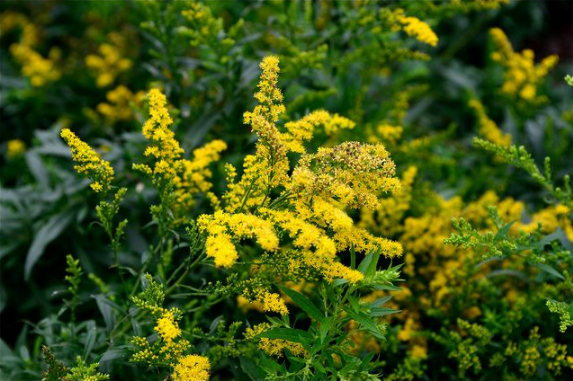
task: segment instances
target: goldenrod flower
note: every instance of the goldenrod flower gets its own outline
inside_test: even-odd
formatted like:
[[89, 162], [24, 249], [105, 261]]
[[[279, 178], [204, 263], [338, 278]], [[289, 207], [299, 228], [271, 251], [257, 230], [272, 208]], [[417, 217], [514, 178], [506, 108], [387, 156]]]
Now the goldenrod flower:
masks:
[[306, 151], [303, 145], [303, 141], [308, 141], [312, 138], [317, 127], [323, 126], [324, 131], [328, 136], [333, 135], [343, 129], [352, 129], [356, 125], [352, 121], [337, 114], [332, 115], [323, 110], [318, 110], [309, 114], [297, 121], [292, 121], [285, 124], [286, 133], [281, 134], [281, 139], [290, 152], [305, 153]]
[[254, 96], [260, 104], [255, 107], [254, 111], [245, 113], [245, 123], [249, 123], [253, 115], [259, 115], [263, 117], [269, 122], [273, 123], [278, 121], [279, 115], [285, 112], [285, 106], [282, 104], [283, 98], [281, 91], [277, 86], [278, 80], [278, 75], [280, 71], [279, 64], [279, 58], [275, 56], [266, 56], [261, 62], [260, 67], [262, 70], [258, 86], [259, 90]]
[[25, 144], [22, 140], [18, 139], [12, 139], [7, 142], [7, 150], [6, 155], [8, 159], [12, 159], [21, 156], [25, 153], [26, 149], [26, 145]]
[[[304, 357], [309, 353], [301, 344], [281, 339], [258, 338], [258, 348], [271, 356], [281, 358], [285, 349], [286, 349], [293, 355], [297, 357]], [[251, 328], [247, 328], [245, 332], [245, 338], [253, 341], [254, 337], [270, 329], [270, 323], [262, 323], [256, 325]]]
[[402, 136], [403, 130], [402, 126], [396, 126], [385, 124], [381, 124], [375, 129], [379, 135], [381, 140], [384, 142], [392, 143], [393, 144], [398, 142]]
[[256, 298], [263, 304], [263, 311], [268, 312], [276, 312], [282, 315], [288, 314], [288, 310], [284, 301], [280, 296], [280, 295], [276, 293], [265, 292]]
[[[232, 40], [228, 38], [223, 39], [220, 43], [218, 36], [224, 32], [223, 27], [223, 18], [214, 18], [211, 9], [211, 8], [202, 3], [193, 1], [194, 2], [187, 2], [188, 9], [182, 11], [182, 16], [186, 18], [190, 23], [191, 28], [182, 27], [182, 33], [186, 36], [190, 38], [190, 42], [193, 47], [202, 44], [208, 45], [216, 43], [224, 45], [232, 44]], [[222, 59], [224, 62], [225, 58]]]
[[352, 208], [369, 207], [377, 207], [378, 192], [388, 192], [399, 188], [399, 181], [392, 177], [395, 171], [395, 166], [388, 153], [381, 144], [372, 145], [355, 142], [345, 142], [333, 148], [320, 148], [316, 154], [303, 156], [300, 160], [292, 175], [291, 191], [300, 196], [306, 198], [313, 196], [319, 196], [325, 198], [333, 198]]
[[[181, 171], [174, 179], [174, 183], [176, 198], [174, 205], [172, 207], [174, 212], [183, 222], [187, 221], [186, 217], [194, 204], [194, 195], [200, 192], [208, 192], [211, 188], [213, 184], [209, 181], [213, 175], [209, 168], [210, 164], [219, 160], [221, 151], [225, 150], [227, 146], [225, 142], [221, 140], [213, 140], [202, 147], [195, 149], [191, 160], [183, 160]], [[213, 205], [218, 205], [219, 199], [212, 193], [207, 194]]]
[[96, 73], [97, 77], [96, 83], [98, 87], [106, 87], [112, 84], [120, 73], [131, 68], [132, 64], [131, 60], [122, 56], [122, 51], [126, 45], [124, 38], [120, 34], [112, 33], [108, 37], [111, 42], [101, 44], [98, 49], [98, 54], [91, 54], [85, 57], [86, 66]]
[[206, 253], [208, 257], [214, 258], [215, 267], [230, 267], [238, 260], [238, 253], [231, 239], [231, 236], [227, 234], [218, 234], [209, 236], [206, 241]]
[[409, 17], [399, 14], [398, 13], [397, 19], [402, 25], [403, 30], [410, 36], [414, 37], [419, 41], [428, 44], [432, 46], [436, 46], [438, 42], [438, 38], [435, 33], [427, 23], [415, 17]]
[[20, 13], [7, 10], [2, 13], [2, 22], [0, 25], [0, 33], [3, 35], [7, 33], [13, 29], [18, 27], [22, 30], [20, 40], [20, 44], [30, 47], [35, 46], [38, 41], [38, 32], [36, 26], [24, 15]]
[[409, 167], [404, 172], [400, 181], [401, 187], [392, 193], [391, 197], [379, 199], [379, 206], [375, 209], [361, 208], [361, 220], [359, 226], [373, 232], [379, 233], [384, 236], [394, 236], [398, 233], [403, 231], [404, 227], [402, 219], [409, 209], [412, 198], [413, 184], [417, 174], [417, 167]]
[[40, 87], [52, 82], [56, 81], [61, 78], [61, 71], [57, 68], [56, 63], [61, 54], [60, 48], [54, 47], [49, 51], [48, 58], [43, 57], [34, 48], [38, 41], [38, 31], [35, 25], [24, 15], [8, 11], [2, 14], [2, 19], [1, 32], [4, 33], [15, 27], [20, 27], [22, 31], [19, 42], [15, 43], [10, 46], [10, 52], [14, 58], [22, 67], [22, 74], [29, 79], [32, 86], [36, 87]]
[[503, 146], [507, 146], [511, 145], [512, 139], [511, 135], [503, 133], [495, 123], [488, 117], [484, 108], [482, 104], [477, 99], [473, 99], [469, 101], [469, 105], [474, 111], [478, 119], [479, 133], [486, 139], [496, 144]]
[[427, 345], [413, 345], [411, 349], [410, 353], [413, 358], [426, 359], [427, 357]]
[[174, 312], [170, 310], [164, 310], [162, 315], [157, 321], [157, 323], [154, 329], [158, 333], [161, 338], [167, 342], [172, 342], [173, 340], [181, 335], [181, 331], [175, 319]]
[[140, 170], [153, 178], [154, 184], [162, 188], [165, 183], [172, 183], [174, 179], [181, 170], [183, 163], [181, 158], [184, 151], [175, 138], [175, 134], [170, 128], [173, 121], [166, 107], [167, 103], [166, 96], [157, 89], [153, 89], [148, 93], [149, 103], [149, 117], [144, 124], [142, 130], [143, 134], [151, 144], [145, 149], [144, 156], [153, 156], [156, 160], [153, 168], [143, 164], [133, 164], [134, 169]]
[[263, 250], [270, 251], [276, 251], [279, 247], [279, 240], [275, 233], [271, 223], [255, 215], [239, 213], [231, 214], [219, 210], [212, 215], [201, 215], [197, 221], [200, 231], [207, 232], [208, 236], [206, 243], [206, 255], [214, 258], [216, 267], [231, 267], [238, 258], [238, 254], [231, 239], [255, 238], [257, 242]]
[[209, 378], [210, 363], [207, 357], [196, 355], [187, 355], [180, 358], [171, 376], [174, 381], [207, 381]]
[[144, 96], [143, 92], [132, 93], [129, 89], [122, 85], [120, 85], [106, 94], [107, 103], [103, 102], [97, 106], [97, 111], [105, 117], [110, 122], [130, 121], [134, 118], [135, 114], [132, 107], [132, 104], [140, 104]]
[[516, 99], [520, 99], [528, 103], [540, 103], [546, 99], [537, 95], [538, 87], [547, 74], [558, 62], [558, 55], [551, 55], [542, 60], [537, 66], [535, 63], [533, 50], [527, 49], [519, 53], [515, 52], [505, 33], [500, 28], [491, 28], [490, 34], [497, 50], [491, 54], [492, 60], [505, 67], [504, 80], [504, 84], [502, 85], [501, 92]]
[[[22, 65], [22, 74], [30, 79], [32, 86], [36, 87], [40, 87], [52, 82], [56, 81], [61, 78], [61, 73], [56, 66], [53, 59], [45, 58], [29, 46], [19, 43], [15, 43], [10, 46], [10, 51], [16, 61]], [[58, 49], [54, 49], [50, 52], [52, 57], [58, 57]]]
[[72, 160], [79, 163], [73, 167], [78, 173], [83, 175], [93, 181], [90, 185], [95, 192], [106, 192], [110, 190], [112, 181], [114, 177], [114, 171], [109, 162], [102, 159], [99, 156], [89, 145], [78, 138], [71, 130], [64, 128], [61, 133], [61, 137], [65, 140], [71, 150]]

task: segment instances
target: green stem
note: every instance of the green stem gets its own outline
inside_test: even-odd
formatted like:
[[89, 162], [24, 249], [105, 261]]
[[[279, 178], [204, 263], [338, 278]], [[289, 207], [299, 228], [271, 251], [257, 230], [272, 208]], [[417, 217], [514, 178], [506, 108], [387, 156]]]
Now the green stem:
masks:
[[205, 255], [203, 251], [192, 263], [188, 265], [184, 272], [174, 284], [165, 292], [165, 296], [167, 296], [173, 292], [186, 277], [189, 273], [191, 269], [193, 269], [196, 265], [200, 263], [201, 260], [205, 258]]

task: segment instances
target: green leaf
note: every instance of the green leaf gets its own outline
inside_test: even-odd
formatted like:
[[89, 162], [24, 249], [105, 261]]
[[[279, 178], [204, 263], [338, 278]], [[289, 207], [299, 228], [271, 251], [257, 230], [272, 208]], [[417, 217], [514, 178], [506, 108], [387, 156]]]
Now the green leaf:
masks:
[[265, 379], [265, 372], [250, 359], [242, 356], [240, 359], [241, 370], [242, 369], [244, 373], [248, 375], [252, 381], [261, 381]]
[[1, 352], [3, 356], [13, 355], [13, 353], [9, 346], [1, 339], [0, 340], [0, 354]]
[[286, 326], [288, 327], [288, 325], [286, 325], [284, 321], [278, 318], [270, 316], [266, 316], [267, 320], [273, 324], [274, 326], [278, 326], [281, 327]]
[[566, 280], [565, 279], [562, 274], [561, 274], [556, 270], [550, 266], [546, 264], [542, 263], [535, 263], [537, 264], [533, 265], [541, 270], [546, 272], [562, 280]]
[[290, 289], [286, 287], [278, 286], [280, 290], [293, 300], [297, 306], [298, 306], [304, 311], [312, 318], [317, 321], [322, 322], [325, 316], [316, 305], [300, 293], [294, 290]]
[[374, 336], [381, 339], [385, 339], [383, 332], [379, 329], [375, 322], [368, 316], [362, 313], [357, 313], [349, 309], [345, 309], [349, 316], [360, 324], [364, 328]]
[[280, 339], [289, 341], [297, 343], [306, 344], [312, 341], [312, 337], [308, 332], [296, 329], [290, 328], [273, 328], [273, 329], [263, 332], [254, 337], [261, 338]]
[[397, 313], [402, 311], [389, 308], [381, 307], [377, 307], [375, 308], [371, 308], [370, 312], [370, 316], [374, 317], [378, 317]]
[[341, 286], [341, 285], [349, 283], [350, 282], [346, 279], [336, 279], [332, 282], [332, 286], [335, 287]]
[[370, 265], [373, 259], [372, 253], [371, 253], [367, 255], [366, 255], [359, 265], [357, 269], [357, 270], [363, 274], [365, 274], [367, 269]]
[[380, 254], [380, 250], [375, 250], [366, 255], [365, 257], [358, 267], [358, 271], [364, 274], [365, 277], [370, 277], [374, 275], [376, 271]]
[[313, 364], [315, 367], [317, 371], [318, 369], [319, 374], [323, 374], [321, 375], [327, 374], [327, 372], [326, 370], [320, 362], [321, 361], [314, 361]]
[[494, 243], [497, 243], [499, 240], [508, 238], [508, 234], [511, 227], [515, 222], [516, 221], [511, 221], [513, 222], [508, 223], [501, 228], [496, 234], [493, 240]]
[[213, 320], [209, 328], [209, 334], [213, 334], [219, 325], [219, 324], [223, 318], [223, 315], [220, 315], [213, 319]]
[[400, 287], [391, 285], [377, 285], [373, 287], [376, 290], [397, 291], [400, 291], [401, 289]]
[[30, 151], [26, 153], [26, 160], [30, 171], [33, 175], [41, 187], [45, 189], [49, 188], [48, 172], [45, 167], [38, 153], [34, 150], [30, 150]]
[[87, 333], [85, 342], [84, 351], [84, 359], [88, 360], [91, 353], [95, 345], [96, 340], [97, 332], [96, 326], [94, 321], [88, 321], [86, 325], [87, 325], [86, 329]]
[[109, 332], [113, 329], [116, 319], [116, 317], [112, 307], [114, 305], [106, 296], [102, 294], [92, 295], [92, 296], [96, 301], [98, 308], [104, 319], [106, 326], [107, 331]]
[[121, 349], [117, 348], [106, 351], [102, 356], [100, 360], [100, 364], [106, 362], [125, 357], [128, 352], [128, 347], [126, 346], [126, 347]]
[[69, 225], [72, 219], [72, 213], [63, 213], [52, 216], [47, 222], [45, 222], [35, 235], [27, 254], [24, 270], [24, 274], [25, 280], [28, 280], [32, 269], [43, 253], [47, 245], [61, 234], [64, 229]]
[[113, 349], [106, 351], [102, 356], [99, 362], [99, 370], [106, 373], [111, 373], [113, 366], [113, 361], [118, 359], [122, 359], [126, 362], [132, 348], [131, 347], [126, 345], [127, 346], [120, 346]]
[[393, 296], [389, 295], [391, 296], [387, 296], [377, 299], [374, 301], [370, 303], [367, 304], [372, 308], [380, 307], [382, 305], [393, 298]]
[[360, 307], [360, 303], [359, 301], [355, 296], [351, 295], [348, 298], [348, 302], [352, 308], [354, 312], [359, 312], [361, 308]]
[[331, 329], [333, 322], [332, 318], [324, 318], [319, 327], [319, 333], [321, 341], [322, 343], [325, 339], [329, 330]]

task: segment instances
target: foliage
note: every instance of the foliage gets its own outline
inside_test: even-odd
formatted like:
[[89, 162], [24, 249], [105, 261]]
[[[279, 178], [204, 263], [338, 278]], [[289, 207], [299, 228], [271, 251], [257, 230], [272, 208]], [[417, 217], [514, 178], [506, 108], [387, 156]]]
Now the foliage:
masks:
[[250, 379], [257, 380], [571, 379], [573, 375], [573, 204], [570, 153], [573, 149], [572, 78], [562, 70], [571, 63], [566, 48], [556, 53], [558, 22], [570, 27], [568, 2], [472, 1], [254, 1], [3, 2], [0, 12], [1, 119], [0, 166], [1, 349], [0, 379], [93, 380], [119, 379], [164, 380]]

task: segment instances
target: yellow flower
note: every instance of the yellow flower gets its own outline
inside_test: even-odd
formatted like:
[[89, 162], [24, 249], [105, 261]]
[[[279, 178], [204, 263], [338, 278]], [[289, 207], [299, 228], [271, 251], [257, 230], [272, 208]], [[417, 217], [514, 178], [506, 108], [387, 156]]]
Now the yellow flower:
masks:
[[95, 182], [90, 185], [95, 192], [106, 192], [110, 190], [112, 181], [114, 176], [114, 171], [109, 162], [102, 159], [99, 156], [89, 145], [78, 138], [71, 130], [64, 128], [61, 132], [61, 136], [67, 143], [71, 150], [72, 156], [72, 160], [79, 163], [73, 167], [78, 173], [83, 175]]
[[164, 310], [162, 315], [157, 321], [157, 323], [154, 329], [158, 333], [161, 338], [167, 342], [172, 342], [173, 340], [181, 335], [181, 331], [175, 319], [174, 312], [170, 310]]
[[279, 240], [274, 231], [271, 223], [254, 215], [240, 213], [230, 214], [222, 211], [218, 211], [211, 215], [204, 215], [200, 216], [197, 222], [200, 230], [206, 232], [208, 236], [206, 243], [206, 255], [215, 259], [215, 265], [219, 267], [231, 267], [238, 258], [238, 254], [231, 240], [232, 237], [237, 239], [250, 238], [254, 238], [264, 251], [276, 251], [279, 247]]
[[7, 150], [6, 155], [8, 159], [12, 159], [21, 156], [25, 153], [26, 149], [26, 145], [25, 144], [22, 140], [18, 139], [12, 139], [7, 142]]
[[97, 107], [98, 112], [104, 116], [109, 122], [131, 121], [135, 115], [131, 105], [138, 105], [142, 100], [144, 96], [143, 92], [132, 93], [129, 89], [124, 86], [120, 85], [106, 94], [106, 98], [109, 103], [101, 102]]
[[10, 52], [14, 58], [22, 67], [22, 74], [29, 79], [32, 86], [36, 87], [40, 87], [52, 82], [56, 81], [61, 78], [61, 72], [57, 67], [56, 61], [60, 58], [61, 52], [59, 48], [54, 47], [50, 50], [47, 59], [39, 54], [34, 48], [38, 41], [38, 31], [36, 26], [25, 16], [21, 14], [8, 11], [2, 14], [2, 25], [0, 28], [2, 34], [16, 27], [20, 27], [22, 31], [19, 42], [15, 43], [10, 46]]
[[111, 42], [101, 44], [98, 49], [98, 54], [91, 54], [85, 57], [86, 66], [92, 70], [97, 76], [96, 85], [101, 88], [112, 84], [120, 73], [132, 67], [132, 60], [123, 57], [121, 51], [125, 49], [126, 43], [123, 37], [119, 34], [115, 33], [111, 33], [108, 37]]
[[521, 227], [525, 232], [532, 233], [538, 228], [538, 224], [541, 224], [542, 232], [548, 234], [553, 232], [558, 228], [562, 228], [568, 239], [573, 240], [573, 223], [569, 217], [571, 210], [566, 206], [561, 204], [553, 205], [534, 213], [530, 223]]
[[20, 39], [20, 43], [26, 46], [32, 47], [38, 43], [37, 38], [38, 32], [36, 26], [24, 15], [20, 13], [9, 11], [4, 11], [2, 14], [2, 22], [0, 25], [0, 32], [3, 36], [6, 32], [7, 33], [13, 29], [18, 27], [22, 30]]
[[[182, 11], [182, 16], [186, 18], [190, 23], [191, 28], [184, 27], [185, 32], [185, 36], [190, 38], [190, 42], [192, 46], [197, 46], [201, 44], [214, 44], [213, 40], [217, 41], [219, 36], [223, 31], [223, 19], [213, 17], [211, 8], [202, 3], [193, 1], [194, 2], [186, 2], [189, 8]], [[224, 46], [227, 38], [221, 41]]]
[[210, 363], [207, 357], [196, 355], [187, 355], [180, 358], [171, 376], [174, 381], [207, 381], [209, 378]]
[[263, 311], [268, 312], [276, 312], [282, 315], [288, 315], [288, 310], [284, 301], [278, 293], [274, 293], [264, 292], [258, 299], [263, 305]]
[[215, 266], [229, 268], [238, 260], [238, 253], [228, 234], [218, 234], [209, 236], [206, 241], [206, 253], [208, 257], [214, 258]]
[[181, 169], [183, 164], [181, 157], [184, 151], [175, 138], [175, 134], [170, 128], [173, 121], [166, 107], [167, 103], [166, 96], [157, 89], [153, 89], [148, 93], [149, 103], [149, 117], [144, 124], [142, 129], [143, 135], [149, 140], [150, 145], [144, 152], [144, 156], [151, 156], [155, 158], [154, 169], [144, 164], [134, 164], [133, 168], [152, 175], [153, 181], [156, 186], [163, 187], [165, 183], [171, 183]]
[[507, 146], [511, 145], [512, 139], [511, 135], [503, 133], [495, 123], [488, 117], [484, 108], [480, 101], [476, 99], [469, 100], [469, 105], [474, 111], [478, 119], [479, 133], [486, 139], [492, 142], [502, 146]]
[[[194, 204], [194, 195], [200, 192], [206, 192], [210, 190], [213, 184], [210, 181], [212, 174], [209, 168], [210, 164], [220, 159], [220, 152], [227, 148], [226, 143], [221, 140], [214, 140], [199, 148], [193, 150], [193, 159], [189, 160], [183, 160], [182, 165], [181, 173], [176, 176], [174, 180], [176, 199], [174, 205], [172, 205], [173, 210], [182, 223], [188, 221], [187, 215], [191, 214], [190, 211]], [[213, 206], [218, 205], [219, 201], [215, 195], [210, 192], [210, 196]], [[158, 149], [155, 147], [150, 147], [147, 149]]]
[[546, 75], [558, 62], [558, 57], [554, 55], [549, 56], [544, 59], [537, 65], [535, 63], [533, 50], [526, 49], [520, 53], [515, 52], [505, 33], [500, 28], [491, 28], [490, 33], [496, 49], [491, 56], [492, 60], [500, 64], [505, 68], [504, 81], [501, 92], [513, 98], [522, 100], [528, 104], [536, 104], [545, 101], [545, 98], [538, 95], [536, 91]]
[[406, 34], [415, 38], [419, 41], [435, 47], [439, 41], [437, 36], [427, 23], [415, 17], [409, 17], [402, 15], [398, 14], [397, 19], [402, 25], [402, 28]]
[[[305, 357], [308, 353], [302, 344], [280, 339], [259, 338], [258, 348], [270, 356], [281, 358], [285, 349], [286, 349], [293, 355], [297, 357]], [[245, 339], [251, 340], [256, 336], [270, 329], [270, 323], [262, 323], [249, 328], [247, 328], [245, 332]]]
[[333, 135], [342, 129], [351, 129], [355, 127], [355, 123], [348, 119], [336, 114], [332, 115], [323, 110], [317, 110], [305, 116], [297, 121], [292, 121], [285, 124], [286, 133], [281, 134], [282, 140], [290, 152], [305, 153], [306, 151], [302, 143], [311, 139], [317, 127], [323, 126], [324, 130], [327, 135]]
[[[293, 279], [322, 278], [329, 282], [343, 278], [354, 284], [362, 280], [364, 275], [339, 262], [336, 252], [344, 252], [352, 245], [357, 252], [379, 251], [388, 258], [403, 254], [401, 245], [384, 238], [376, 237], [356, 225], [344, 209], [349, 208], [372, 208], [378, 205], [379, 194], [397, 191], [401, 182], [394, 177], [395, 165], [382, 144], [363, 144], [356, 142], [346, 142], [331, 148], [320, 148], [316, 154], [307, 153], [303, 143], [311, 140], [317, 128], [323, 128], [326, 135], [355, 127], [353, 122], [338, 115], [331, 115], [322, 110], [311, 113], [299, 120], [288, 122], [280, 130], [276, 123], [284, 109], [282, 94], [277, 86], [279, 69], [277, 56], [264, 58], [261, 64], [262, 74], [255, 97], [259, 103], [252, 112], [245, 113], [244, 118], [259, 138], [255, 154], [247, 155], [244, 160], [242, 177], [236, 182], [236, 168], [226, 164], [227, 191], [221, 196], [226, 205], [213, 213], [200, 216], [197, 223], [200, 231], [206, 234], [206, 255], [214, 259], [216, 267], [231, 267], [239, 258], [235, 242], [246, 238], [255, 240], [264, 252], [260, 256], [284, 259]], [[247, 280], [242, 294], [247, 302], [256, 304], [261, 310], [287, 314], [288, 309], [278, 294], [271, 293], [269, 289]], [[293, 171], [287, 156], [288, 152], [303, 153]]]
[[380, 124], [376, 129], [382, 141], [390, 143], [396, 143], [401, 137], [404, 129], [400, 126], [396, 126], [385, 124]]
[[399, 181], [393, 177], [395, 170], [395, 165], [383, 145], [379, 144], [372, 145], [355, 142], [346, 142], [332, 148], [320, 148], [316, 154], [302, 156], [292, 175], [292, 183], [289, 187], [291, 192], [306, 199], [315, 196], [326, 198], [333, 198], [351, 208], [367, 207], [372, 208], [378, 206], [378, 192], [389, 192], [399, 188]]
[[427, 357], [427, 346], [423, 345], [413, 345], [410, 352], [411, 356], [414, 358], [426, 359]]
[[[19, 43], [15, 43], [10, 46], [10, 51], [16, 61], [22, 65], [22, 74], [30, 79], [32, 86], [36, 87], [40, 87], [52, 82], [54, 82], [61, 78], [61, 72], [58, 70], [54, 61], [48, 58], [43, 57], [29, 46]], [[51, 53], [52, 56], [56, 55], [57, 50], [52, 50]]]

